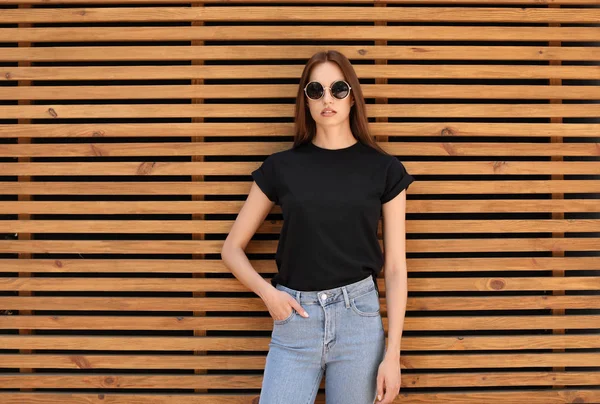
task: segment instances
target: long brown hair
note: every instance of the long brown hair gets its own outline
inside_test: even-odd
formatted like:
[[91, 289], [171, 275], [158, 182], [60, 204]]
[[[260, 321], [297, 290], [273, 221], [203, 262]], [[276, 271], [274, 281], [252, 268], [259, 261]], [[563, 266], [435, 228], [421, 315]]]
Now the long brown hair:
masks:
[[336, 63], [342, 71], [345, 79], [351, 87], [351, 91], [354, 98], [354, 104], [350, 110], [349, 117], [351, 130], [355, 138], [359, 141], [385, 154], [389, 154], [380, 147], [371, 135], [366, 110], [366, 106], [358, 78], [349, 60], [340, 52], [332, 50], [315, 53], [308, 61], [305, 66], [300, 79], [296, 100], [295, 109], [294, 134], [294, 148], [310, 141], [316, 136], [316, 124], [310, 113], [304, 91], [304, 88], [309, 80], [312, 69], [315, 65], [329, 61]]

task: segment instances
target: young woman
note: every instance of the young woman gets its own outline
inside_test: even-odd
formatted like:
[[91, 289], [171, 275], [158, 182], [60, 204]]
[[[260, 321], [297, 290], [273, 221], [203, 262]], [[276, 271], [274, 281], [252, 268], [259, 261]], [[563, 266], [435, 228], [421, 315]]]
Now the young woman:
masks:
[[[271, 154], [252, 174], [254, 180], [248, 197], [226, 239], [221, 253], [224, 263], [241, 282], [261, 297], [273, 319], [273, 328], [267, 356], [259, 404], [304, 404], [313, 402], [324, 374], [327, 404], [390, 404], [400, 391], [400, 343], [407, 299], [407, 276], [405, 246], [405, 221], [406, 189], [414, 180], [397, 158], [384, 152], [370, 136], [366, 107], [358, 79], [348, 59], [336, 50], [314, 54], [307, 63], [301, 76], [295, 107], [295, 140], [292, 148]], [[284, 218], [275, 259], [279, 272], [268, 282], [254, 270], [244, 252], [245, 247], [274, 205], [281, 205]], [[384, 270], [389, 324], [387, 349], [381, 316], [376, 276]], [[383, 216], [384, 255], [377, 236], [378, 221]]]

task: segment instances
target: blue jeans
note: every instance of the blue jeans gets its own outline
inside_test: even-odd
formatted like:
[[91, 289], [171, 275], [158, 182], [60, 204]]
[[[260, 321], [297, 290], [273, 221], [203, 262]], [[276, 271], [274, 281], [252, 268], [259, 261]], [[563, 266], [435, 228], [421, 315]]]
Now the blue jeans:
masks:
[[308, 313], [310, 317], [304, 318], [295, 309], [287, 319], [273, 321], [273, 328], [266, 361], [259, 404], [313, 404], [323, 375], [325, 375], [326, 404], [373, 404], [376, 397], [376, 380], [378, 368], [385, 354], [385, 336], [380, 312], [379, 297], [372, 276], [357, 282], [331, 289], [318, 291], [299, 291], [277, 284], [275, 288], [286, 292], [296, 299]]

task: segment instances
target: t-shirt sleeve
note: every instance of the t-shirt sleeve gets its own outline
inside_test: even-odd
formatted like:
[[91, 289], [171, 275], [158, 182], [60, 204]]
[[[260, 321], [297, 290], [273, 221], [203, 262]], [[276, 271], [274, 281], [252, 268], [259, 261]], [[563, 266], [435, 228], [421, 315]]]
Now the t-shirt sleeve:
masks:
[[262, 191], [269, 199], [277, 204], [279, 203], [277, 189], [276, 169], [273, 155], [269, 155], [263, 162], [260, 167], [252, 172], [252, 177]]
[[387, 166], [385, 176], [385, 184], [383, 193], [381, 197], [381, 204], [385, 203], [391, 200], [409, 186], [414, 180], [414, 179], [407, 171], [402, 163], [395, 157], [393, 157]]

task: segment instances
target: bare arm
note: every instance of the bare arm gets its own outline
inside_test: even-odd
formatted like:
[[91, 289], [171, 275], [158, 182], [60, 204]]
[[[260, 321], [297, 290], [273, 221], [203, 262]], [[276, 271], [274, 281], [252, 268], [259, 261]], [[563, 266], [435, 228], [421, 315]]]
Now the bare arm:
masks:
[[252, 266], [245, 252], [245, 248], [272, 208], [274, 204], [262, 191], [255, 182], [253, 182], [249, 195], [238, 215], [223, 245], [221, 252], [221, 259], [238, 280], [255, 293], [264, 301], [272, 317], [277, 320], [286, 319], [294, 309], [306, 318], [307, 314], [301, 305], [290, 295], [273, 287], [270, 282], [264, 279]]
[[231, 229], [223, 245], [221, 252], [221, 256], [224, 263], [229, 268], [236, 278], [264, 300], [275, 288], [259, 274], [256, 271], [252, 266], [245, 253], [245, 248], [275, 204], [260, 190], [257, 184], [253, 182], [250, 192]]
[[400, 356], [401, 340], [406, 309], [408, 292], [407, 277], [405, 227], [406, 195], [406, 190], [403, 190], [398, 196], [382, 205], [383, 213], [383, 228], [384, 250], [385, 257], [384, 262], [384, 274], [386, 289], [386, 300], [388, 312], [388, 343], [386, 355], [398, 360]]

